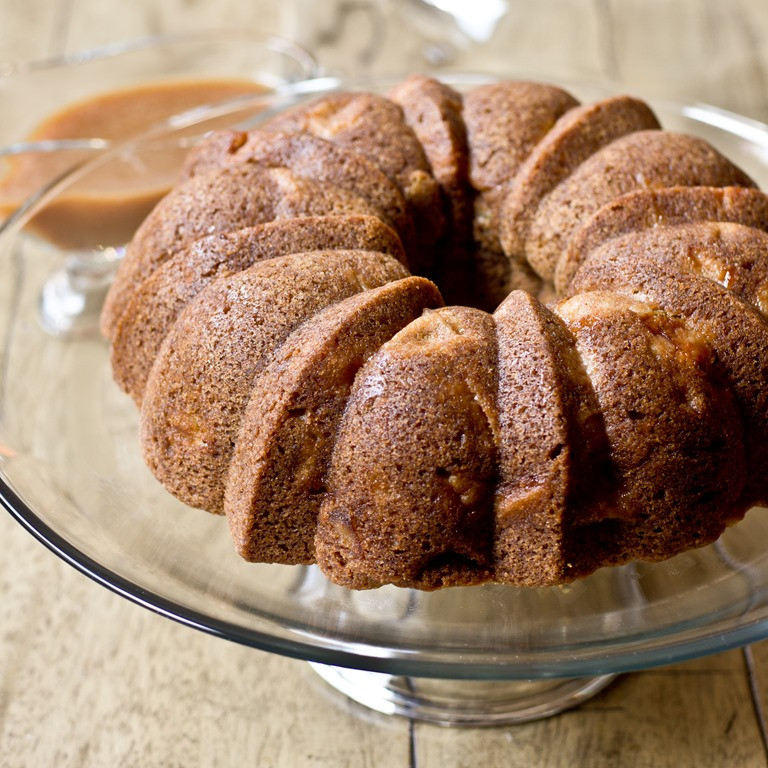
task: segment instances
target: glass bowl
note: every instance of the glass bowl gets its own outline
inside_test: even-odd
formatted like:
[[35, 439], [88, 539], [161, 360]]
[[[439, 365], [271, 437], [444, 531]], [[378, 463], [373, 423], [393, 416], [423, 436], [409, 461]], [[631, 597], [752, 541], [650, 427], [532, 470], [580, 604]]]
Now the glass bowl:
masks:
[[[247, 564], [235, 554], [225, 521], [176, 502], [152, 477], [139, 454], [136, 409], [111, 380], [107, 343], [94, 337], [65, 341], [46, 333], [37, 319], [38, 295], [47, 274], [63, 260], [61, 249], [24, 231], [25, 223], [83, 179], [150, 143], [219, 121], [225, 108], [181, 120], [100, 156], [42, 192], [7, 222], [0, 234], [0, 501], [32, 534], [75, 567], [125, 597], [194, 628], [253, 647], [312, 661], [324, 677], [348, 694], [377, 709], [448, 723], [510, 722], [549, 714], [593, 694], [616, 674], [721, 651], [768, 637], [768, 514], [756, 507], [714, 544], [657, 564], [635, 564], [603, 570], [567, 586], [535, 590], [495, 585], [447, 589], [431, 593], [388, 587], [357, 593], [329, 583], [315, 567]], [[704, 105], [652, 104], [666, 127], [704, 136], [762, 184], [768, 183], [768, 127]], [[385, 88], [387, 84], [326, 81], [308, 82], [240, 104], [230, 117], [243, 128], [258, 124], [270, 111], [326, 88], [350, 87]], [[585, 101], [603, 95], [599, 90], [570, 83], [565, 86]], [[447, 77], [457, 88], [486, 80], [482, 76]]]
[[[134, 40], [54, 59], [0, 67], [0, 98], [4, 106], [0, 119], [0, 219], [7, 216], [31, 194], [66, 171], [122, 141], [139, 136], [177, 114], [210, 107], [317, 76], [317, 66], [311, 54], [288, 40], [252, 31], [220, 30], [197, 34], [168, 35]], [[180, 133], [155, 146], [147, 144], [109, 165], [109, 172], [90, 174], [28, 223], [43, 236], [56, 242], [69, 256], [43, 286], [41, 315], [49, 332], [67, 336], [95, 331], [99, 305], [121, 254], [119, 247], [173, 182], [187, 144], [195, 138]]]

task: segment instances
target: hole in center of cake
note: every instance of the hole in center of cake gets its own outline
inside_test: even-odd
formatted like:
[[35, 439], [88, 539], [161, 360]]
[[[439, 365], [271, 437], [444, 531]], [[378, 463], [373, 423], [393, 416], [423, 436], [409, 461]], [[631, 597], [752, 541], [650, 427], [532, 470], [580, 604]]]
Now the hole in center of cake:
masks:
[[554, 286], [540, 278], [528, 264], [512, 262], [501, 250], [500, 246], [486, 243], [478, 239], [465, 246], [445, 246], [439, 256], [435, 269], [424, 275], [437, 284], [447, 305], [467, 306], [492, 313], [513, 290], [524, 290], [546, 304], [558, 298]]

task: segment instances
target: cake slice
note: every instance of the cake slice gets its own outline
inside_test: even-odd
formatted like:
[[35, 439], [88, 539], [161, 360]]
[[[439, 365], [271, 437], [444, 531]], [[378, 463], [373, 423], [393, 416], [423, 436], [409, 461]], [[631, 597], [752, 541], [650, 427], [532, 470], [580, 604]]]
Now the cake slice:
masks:
[[470, 178], [473, 188], [479, 192], [490, 190], [507, 181], [514, 175], [536, 145], [555, 124], [560, 116], [578, 105], [578, 101], [563, 89], [547, 84], [523, 81], [510, 81], [478, 86], [464, 96], [463, 115], [470, 147]]
[[702, 221], [733, 222], [768, 231], [768, 197], [760, 190], [747, 187], [703, 187], [697, 186], [675, 187], [637, 190], [618, 197], [601, 207], [580, 227], [569, 241], [557, 264], [554, 277], [556, 289], [564, 295], [579, 266], [591, 251], [611, 238], [656, 227]]
[[263, 371], [277, 348], [296, 327], [328, 306], [357, 293], [409, 276], [405, 267], [388, 255], [359, 251], [315, 252], [277, 257], [213, 282], [184, 309], [162, 346], [149, 375], [141, 410], [141, 440], [146, 463], [169, 491], [188, 504], [217, 513], [223, 512], [224, 483], [241, 417], [258, 375]]
[[350, 297], [321, 312], [295, 330], [282, 345], [256, 383], [243, 418], [229, 470], [225, 496], [225, 510], [237, 550], [246, 560], [288, 563], [314, 563], [314, 539], [318, 512], [325, 493], [325, 478], [338, 427], [358, 368], [384, 343], [428, 308], [440, 307], [443, 302], [435, 285], [422, 277], [408, 277]]
[[193, 241], [212, 234], [235, 230], [282, 218], [302, 216], [352, 213], [377, 216], [379, 211], [360, 197], [334, 186], [299, 178], [284, 168], [262, 168], [248, 164], [226, 167], [195, 177], [176, 187], [160, 201], [136, 232], [118, 269], [105, 301], [101, 319], [102, 332], [112, 341], [116, 325], [138, 286], [156, 269], [174, 254]]
[[500, 239], [504, 251], [511, 260], [524, 261], [531, 221], [544, 197], [596, 151], [617, 138], [636, 131], [660, 128], [657, 118], [644, 102], [627, 96], [615, 96], [593, 103], [574, 107], [561, 116], [550, 131], [539, 141], [518, 170], [500, 210]]
[[401, 108], [389, 99], [374, 93], [349, 92], [326, 95], [284, 111], [262, 126], [266, 130], [288, 132], [306, 132], [328, 140], [346, 149], [360, 153], [374, 163], [398, 186], [405, 198], [416, 229], [416, 256], [423, 257], [424, 263], [413, 262], [414, 268], [421, 273], [430, 269], [432, 254], [430, 250], [443, 234], [445, 222], [439, 186], [433, 177], [423, 149], [412, 129], [406, 124]]
[[748, 176], [705, 141], [697, 137], [666, 131], [651, 130], [635, 132], [617, 139], [596, 152], [545, 197], [533, 218], [525, 255], [531, 265], [542, 278], [549, 281], [553, 279], [558, 261], [567, 248], [570, 240], [591, 215], [604, 205], [619, 196], [635, 190], [675, 186], [755, 186]]
[[316, 541], [317, 564], [338, 584], [367, 589], [389, 583], [426, 589], [486, 581], [492, 574], [492, 511], [498, 429], [496, 402], [496, 338], [493, 317], [473, 308], [450, 307], [429, 312], [411, 323], [373, 355], [357, 375], [333, 452], [326, 496], [320, 511]]
[[591, 252], [571, 285], [573, 291], [610, 290], [629, 297], [639, 297], [678, 317], [708, 340], [714, 352], [717, 375], [730, 384], [743, 425], [748, 477], [743, 497], [747, 504], [768, 502], [768, 323], [762, 312], [766, 312], [765, 299], [768, 294], [768, 233], [735, 224], [698, 223], [689, 225], [662, 227], [611, 239]]
[[412, 129], [423, 148], [433, 176], [440, 186], [449, 205], [450, 214], [448, 224], [451, 237], [465, 243], [471, 231], [472, 208], [469, 192], [469, 154], [466, 130], [462, 116], [462, 97], [457, 91], [433, 78], [422, 75], [412, 75], [389, 91], [389, 97], [399, 105], [403, 111], [405, 121]]
[[382, 219], [395, 229], [406, 243], [412, 243], [414, 235], [412, 222], [406, 207], [406, 202], [398, 187], [377, 165], [361, 154], [309, 133], [287, 133], [256, 130], [247, 132], [228, 130], [213, 132], [201, 141], [189, 154], [182, 170], [182, 178], [203, 174], [225, 165], [249, 163], [263, 167], [286, 168], [298, 177], [340, 187], [364, 199], [379, 211]]
[[117, 323], [111, 353], [113, 375], [118, 384], [140, 404], [149, 372], [163, 340], [186, 305], [208, 285], [219, 278], [231, 275], [248, 268], [258, 262], [283, 255], [318, 250], [365, 250], [388, 254], [402, 262], [405, 257], [399, 238], [394, 231], [377, 218], [369, 216], [344, 215], [340, 216], [312, 216], [277, 220], [253, 227], [211, 236], [200, 239], [175, 254], [158, 268], [137, 288]]
[[576, 339], [576, 346], [601, 407], [617, 491], [609, 504], [595, 504], [579, 514], [579, 526], [571, 530], [576, 552], [598, 553], [595, 560], [605, 566], [633, 560], [659, 560], [714, 541], [731, 521], [743, 514], [743, 492], [746, 476], [742, 427], [729, 386], [718, 378], [707, 333], [647, 303], [608, 292], [584, 292], [553, 307]]
[[584, 573], [577, 566], [586, 561], [585, 552], [574, 558], [569, 534], [574, 515], [596, 495], [607, 498], [610, 473], [607, 469], [608, 446], [596, 397], [577, 352], [574, 339], [559, 318], [529, 294], [518, 291], [511, 294], [494, 313], [498, 337], [498, 399], [499, 421], [498, 478], [494, 508], [495, 525], [494, 538], [495, 581], [517, 585], [537, 587], [566, 582]]
[[473, 206], [473, 263], [475, 288], [472, 303], [489, 310], [494, 309], [512, 290], [521, 289], [536, 294], [541, 286], [540, 281], [526, 263], [512, 264], [501, 248], [499, 209], [508, 192], [509, 185], [528, 156], [564, 113], [578, 105], [577, 101], [564, 90], [551, 85], [522, 81], [488, 84], [475, 88], [465, 95], [463, 113], [470, 150], [469, 179], [475, 195]]

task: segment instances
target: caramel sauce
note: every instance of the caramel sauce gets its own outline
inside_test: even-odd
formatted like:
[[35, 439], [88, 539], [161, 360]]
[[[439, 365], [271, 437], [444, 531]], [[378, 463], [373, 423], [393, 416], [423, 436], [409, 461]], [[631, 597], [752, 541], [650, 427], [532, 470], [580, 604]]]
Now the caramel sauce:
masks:
[[726, 288], [730, 288], [732, 281], [732, 275], [729, 267], [712, 254], [706, 251], [698, 253], [690, 252], [688, 256], [694, 271], [698, 274], [717, 283]]
[[[124, 244], [156, 203], [172, 186], [188, 148], [175, 137], [150, 143], [146, 148], [114, 159], [74, 184], [37, 214], [28, 226], [29, 230], [60, 247], [69, 250]], [[117, 142], [141, 135], [171, 117], [197, 107], [224, 102], [238, 97], [268, 91], [264, 85], [244, 79], [168, 80], [100, 94], [70, 105], [48, 117], [25, 138], [30, 141], [97, 137]], [[77, 164], [94, 157], [93, 152], [73, 150], [48, 153], [32, 153], [10, 156], [0, 161], [0, 218], [6, 217], [31, 195]], [[220, 126], [208, 122], [199, 132]]]
[[519, 520], [531, 514], [532, 510], [537, 511], [545, 508], [550, 495], [545, 485], [538, 485], [530, 488], [515, 489], [514, 495], [509, 494], [504, 496], [496, 495], [495, 506], [496, 525], [500, 528], [511, 527]]
[[761, 285], [757, 291], [755, 299], [757, 308], [764, 316], [768, 317], [768, 285]]

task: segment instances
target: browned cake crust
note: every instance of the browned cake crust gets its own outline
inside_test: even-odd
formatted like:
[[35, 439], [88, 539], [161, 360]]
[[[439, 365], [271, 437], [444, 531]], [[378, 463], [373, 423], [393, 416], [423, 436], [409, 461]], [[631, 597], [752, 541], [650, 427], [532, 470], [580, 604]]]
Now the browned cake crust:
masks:
[[738, 512], [746, 477], [741, 423], [729, 390], [714, 374], [711, 350], [704, 335], [653, 306], [607, 292], [582, 293], [554, 307], [576, 339], [577, 348], [600, 404], [618, 490], [610, 505], [593, 505], [590, 520], [582, 514], [582, 530], [573, 532], [594, 549], [602, 550], [598, 562], [614, 564], [635, 559], [658, 560], [715, 540]]
[[327, 95], [285, 111], [274, 117], [263, 126], [267, 130], [289, 132], [305, 132], [328, 140], [367, 156], [405, 191], [430, 170], [424, 151], [413, 132], [404, 122], [402, 111], [397, 105], [385, 98], [371, 93], [354, 93], [350, 92]]
[[[494, 312], [498, 338], [498, 402], [499, 418], [498, 479], [494, 507], [495, 524], [494, 541], [495, 580], [522, 586], [540, 586], [566, 582], [582, 574], [573, 564], [586, 561], [584, 551], [578, 559], [572, 557], [570, 531], [580, 510], [596, 492], [606, 497], [604, 474], [608, 448], [597, 399], [575, 348], [574, 340], [561, 320], [529, 294], [516, 290]], [[585, 488], [584, 478], [589, 477], [589, 488]]]
[[747, 187], [684, 187], [674, 186], [665, 188], [637, 190], [615, 198], [597, 210], [574, 234], [560, 258], [555, 271], [555, 286], [560, 293], [565, 293], [579, 266], [589, 252], [608, 239], [627, 233], [640, 231], [658, 226], [704, 221], [733, 222], [768, 231], [768, 197], [760, 190]]
[[512, 182], [499, 214], [500, 239], [504, 251], [509, 258], [518, 261], [525, 260], [526, 244], [532, 219], [542, 199], [594, 152], [619, 137], [640, 130], [657, 129], [661, 127], [651, 109], [643, 102], [627, 96], [616, 96], [593, 103], [575, 107], [560, 117], [554, 126], [533, 149], [521, 166]]
[[353, 296], [326, 309], [291, 334], [256, 383], [243, 418], [229, 472], [224, 507], [238, 552], [247, 560], [292, 563], [314, 563], [314, 540], [318, 512], [325, 493], [325, 478], [339, 423], [357, 370], [384, 343], [428, 308], [439, 307], [443, 302], [435, 285], [421, 277], [409, 277]]
[[398, 261], [386, 255], [360, 251], [330, 251], [282, 256], [261, 263], [211, 284], [186, 307], [165, 340], [150, 373], [142, 405], [141, 436], [145, 459], [156, 476], [169, 490], [186, 503], [217, 513], [222, 512], [225, 479], [235, 437], [256, 376], [265, 368], [277, 348], [297, 326], [326, 307], [355, 294], [407, 276], [407, 271]]
[[413, 224], [406, 208], [406, 202], [398, 187], [377, 165], [361, 154], [308, 133], [288, 133], [261, 131], [242, 132], [227, 130], [214, 132], [194, 148], [186, 160], [182, 173], [182, 178], [201, 174], [229, 164], [250, 163], [264, 167], [287, 168], [296, 176], [340, 187], [364, 199], [376, 209], [383, 220], [392, 226], [409, 246], [413, 243]]
[[423, 268], [429, 269], [431, 256], [427, 250], [439, 240], [443, 232], [445, 223], [439, 186], [433, 177], [422, 146], [410, 127], [406, 125], [402, 111], [398, 105], [382, 96], [370, 93], [353, 93], [327, 95], [288, 110], [270, 120], [263, 128], [274, 131], [294, 131], [310, 133], [364, 155], [396, 183], [406, 199], [416, 230], [416, 253], [424, 257]]
[[572, 291], [577, 293], [589, 290], [608, 289], [627, 296], [640, 296], [671, 314], [681, 317], [707, 339], [715, 354], [717, 368], [732, 390], [743, 426], [747, 465], [747, 479], [744, 494], [746, 503], [765, 503], [768, 487], [768, 324], [759, 310], [765, 310], [764, 297], [768, 295], [768, 234], [741, 225], [697, 223], [688, 225], [666, 227], [612, 239], [591, 253], [572, 284]]
[[185, 306], [207, 286], [218, 278], [234, 274], [262, 261], [282, 255], [318, 250], [365, 250], [388, 254], [402, 262], [406, 258], [399, 238], [387, 225], [374, 216], [311, 216], [294, 219], [283, 219], [249, 228], [202, 238], [175, 254], [143, 281], [129, 302], [116, 327], [111, 356], [113, 375], [118, 384], [140, 404], [150, 369], [164, 339]]
[[[595, 262], [607, 259], [618, 262], [634, 258], [639, 264], [656, 263], [682, 276], [685, 281], [689, 275], [708, 279], [748, 304], [765, 316], [768, 312], [768, 232], [741, 224], [721, 221], [695, 221], [690, 223], [665, 225], [612, 238], [591, 251], [583, 265], [585, 274], [589, 274]], [[577, 285], [584, 286], [584, 277], [579, 273]], [[631, 280], [629, 276], [621, 279], [624, 284]], [[575, 284], [570, 290], [570, 294], [577, 292]]]
[[351, 213], [377, 216], [377, 210], [360, 197], [334, 186], [298, 178], [286, 169], [274, 168], [266, 169], [250, 165], [238, 165], [223, 168], [195, 177], [176, 187], [161, 200], [137, 231], [118, 270], [106, 299], [101, 319], [103, 333], [112, 340], [116, 325], [137, 287], [156, 269], [174, 254], [196, 239], [216, 233], [235, 230], [278, 219], [314, 215], [345, 214]]
[[433, 176], [440, 186], [450, 207], [449, 228], [451, 237], [459, 238], [463, 242], [469, 238], [472, 216], [469, 189], [469, 155], [466, 129], [462, 115], [462, 97], [458, 92], [433, 78], [414, 74], [403, 81], [390, 91], [389, 97], [402, 107], [405, 121], [412, 129], [423, 147]]
[[498, 425], [495, 392], [496, 335], [492, 317], [472, 308], [450, 307], [422, 315], [387, 343], [364, 365], [356, 379], [333, 453], [328, 494], [321, 509], [316, 540], [317, 562], [335, 582], [358, 588], [371, 588], [388, 582], [425, 589], [486, 581], [492, 574], [492, 505]]
[[578, 102], [564, 90], [545, 84], [521, 81], [482, 85], [465, 95], [463, 114], [467, 130], [467, 139], [471, 148], [469, 176], [475, 195], [473, 206], [473, 304], [492, 311], [511, 290], [519, 289], [537, 293], [541, 282], [526, 264], [512, 264], [503, 252], [499, 238], [500, 230], [499, 209], [507, 193], [509, 183], [536, 145], [564, 113], [577, 106]]
[[204, 174], [225, 165], [248, 161], [247, 153], [241, 151], [248, 140], [249, 131], [226, 128], [213, 131], [204, 137], [187, 153], [179, 173], [179, 180], [183, 181], [194, 176]]
[[540, 276], [549, 281], [553, 279], [557, 263], [572, 237], [586, 219], [602, 206], [619, 196], [638, 189], [676, 186], [755, 186], [748, 177], [704, 140], [684, 134], [654, 130], [636, 132], [615, 140], [595, 153], [544, 198], [532, 222], [525, 256]]

